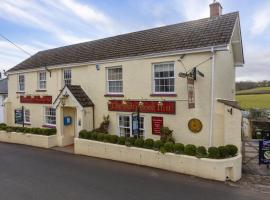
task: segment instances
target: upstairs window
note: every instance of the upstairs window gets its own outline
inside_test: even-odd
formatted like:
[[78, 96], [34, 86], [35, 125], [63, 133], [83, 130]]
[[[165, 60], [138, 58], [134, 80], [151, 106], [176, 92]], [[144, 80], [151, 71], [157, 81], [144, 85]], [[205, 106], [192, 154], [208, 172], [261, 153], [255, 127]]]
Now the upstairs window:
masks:
[[122, 67], [112, 67], [107, 69], [107, 92], [110, 93], [114, 93], [119, 94], [123, 93], [123, 88], [122, 71]]
[[174, 63], [161, 63], [159, 64], [154, 64], [154, 84], [153, 82], [154, 88], [154, 93], [174, 93], [175, 91], [175, 78], [174, 67]]
[[18, 91], [20, 92], [24, 92], [25, 90], [25, 76], [22, 74], [18, 76]]
[[39, 72], [38, 75], [38, 79], [39, 89], [41, 90], [45, 90], [46, 88], [46, 71], [41, 71], [43, 72]]
[[71, 69], [64, 69], [63, 74], [64, 85], [71, 85], [72, 79]]
[[50, 107], [45, 107], [45, 111], [44, 116], [45, 124], [48, 125], [55, 126], [56, 124], [56, 110], [54, 108]]

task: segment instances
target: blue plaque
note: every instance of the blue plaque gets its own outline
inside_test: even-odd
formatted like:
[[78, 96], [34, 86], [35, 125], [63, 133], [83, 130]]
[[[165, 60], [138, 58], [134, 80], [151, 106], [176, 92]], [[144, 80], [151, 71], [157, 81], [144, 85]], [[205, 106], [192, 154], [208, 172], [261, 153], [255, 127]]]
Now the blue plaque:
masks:
[[72, 124], [72, 118], [69, 116], [65, 116], [64, 119], [64, 126], [67, 126]]

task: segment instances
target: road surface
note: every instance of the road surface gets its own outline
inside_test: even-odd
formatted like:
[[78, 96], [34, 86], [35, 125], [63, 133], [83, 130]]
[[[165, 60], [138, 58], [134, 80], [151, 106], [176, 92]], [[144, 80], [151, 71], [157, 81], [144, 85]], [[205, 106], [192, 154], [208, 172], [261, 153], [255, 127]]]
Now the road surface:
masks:
[[168, 200], [172, 199], [195, 200], [224, 200], [252, 200], [270, 199], [269, 195], [230, 186], [220, 182], [210, 181], [202, 179], [155, 169], [88, 157], [70, 154], [58, 151], [4, 143], [0, 143], [0, 199], [5, 200], [105, 200]]

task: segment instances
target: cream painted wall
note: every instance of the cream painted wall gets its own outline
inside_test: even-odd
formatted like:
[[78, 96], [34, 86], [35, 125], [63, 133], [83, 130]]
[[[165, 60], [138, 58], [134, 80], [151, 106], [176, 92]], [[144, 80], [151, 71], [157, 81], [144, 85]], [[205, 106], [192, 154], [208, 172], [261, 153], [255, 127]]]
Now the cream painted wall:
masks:
[[[177, 56], [171, 56], [155, 58], [144, 58], [112, 63], [100, 64], [100, 70], [96, 70], [96, 65], [79, 66], [72, 68], [72, 85], [80, 85], [91, 99], [95, 105], [95, 127], [98, 128], [103, 119], [103, 116], [109, 114], [111, 122], [109, 128], [109, 132], [113, 134], [118, 134], [118, 122], [117, 118], [120, 112], [109, 112], [107, 108], [107, 101], [113, 99], [123, 99], [123, 98], [103, 97], [106, 93], [106, 68], [114, 66], [122, 66], [123, 70], [123, 86], [124, 99], [135, 99], [154, 100], [158, 101], [162, 99], [176, 101], [176, 115], [166, 115], [142, 113], [145, 118], [145, 138], [151, 138], [158, 139], [157, 136], [152, 135], [151, 120], [152, 116], [164, 116], [164, 125], [174, 130], [174, 135], [177, 141], [185, 144], [189, 143], [208, 146], [209, 138], [210, 107], [211, 97], [211, 60], [207, 61], [199, 67], [199, 70], [204, 73], [205, 77], [199, 77], [195, 82], [195, 89], [196, 109], [188, 109], [187, 96], [187, 86], [186, 79], [177, 77], [179, 72], [185, 72], [182, 64], [178, 61], [179, 55]], [[152, 89], [152, 64], [161, 62], [175, 62], [175, 84], [177, 97], [151, 97]], [[226, 52], [218, 52], [216, 55], [216, 79], [215, 86], [216, 94], [215, 98], [233, 99], [232, 88], [234, 84], [234, 69], [230, 51]], [[52, 95], [54, 101], [62, 87], [62, 69], [52, 69], [50, 77], [47, 71], [47, 92], [37, 92], [37, 72], [33, 72], [25, 73], [25, 86], [26, 90], [25, 94], [40, 95]], [[21, 106], [17, 92], [17, 74], [8, 75], [9, 81], [9, 98], [12, 103], [9, 113], [11, 113], [13, 121], [10, 125], [14, 125], [14, 109]], [[31, 111], [31, 126], [35, 127], [39, 127], [43, 125], [43, 110], [45, 105], [35, 104], [25, 104], [24, 106]], [[183, 60], [188, 70], [210, 57], [212, 53], [201, 53], [187, 54]], [[76, 130], [85, 129], [92, 129], [92, 111], [84, 112], [77, 110], [77, 116], [82, 118], [82, 126]], [[194, 117], [199, 118], [203, 124], [203, 128], [201, 132], [197, 134], [190, 132], [187, 125], [189, 120]], [[219, 131], [215, 131], [221, 136], [224, 136], [224, 128], [218, 126]], [[222, 140], [217, 139], [215, 144], [222, 144]], [[57, 120], [62, 119], [59, 113]], [[60, 125], [56, 127], [61, 130]], [[123, 113], [127, 115], [132, 113]]]

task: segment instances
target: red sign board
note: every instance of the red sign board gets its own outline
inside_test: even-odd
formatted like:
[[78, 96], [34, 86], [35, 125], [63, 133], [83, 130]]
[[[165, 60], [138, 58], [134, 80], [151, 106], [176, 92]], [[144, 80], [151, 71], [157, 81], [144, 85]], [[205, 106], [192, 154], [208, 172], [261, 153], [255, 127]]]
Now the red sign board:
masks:
[[[175, 102], [173, 101], [161, 101], [163, 102], [155, 101], [141, 101], [141, 104], [140, 101], [130, 101], [114, 100], [110, 100], [108, 104], [108, 110], [111, 111], [131, 112], [136, 112], [139, 106], [139, 108], [141, 113], [151, 113], [170, 114], [175, 114]], [[139, 105], [140, 102], [140, 107]]]
[[152, 134], [155, 135], [160, 135], [161, 133], [161, 128], [163, 125], [163, 117], [154, 117], [153, 115], [152, 120]]
[[20, 96], [20, 103], [38, 104], [52, 104], [52, 96]]
[[195, 108], [195, 99], [194, 84], [194, 79], [190, 78], [187, 79], [188, 93], [188, 108], [190, 109]]

